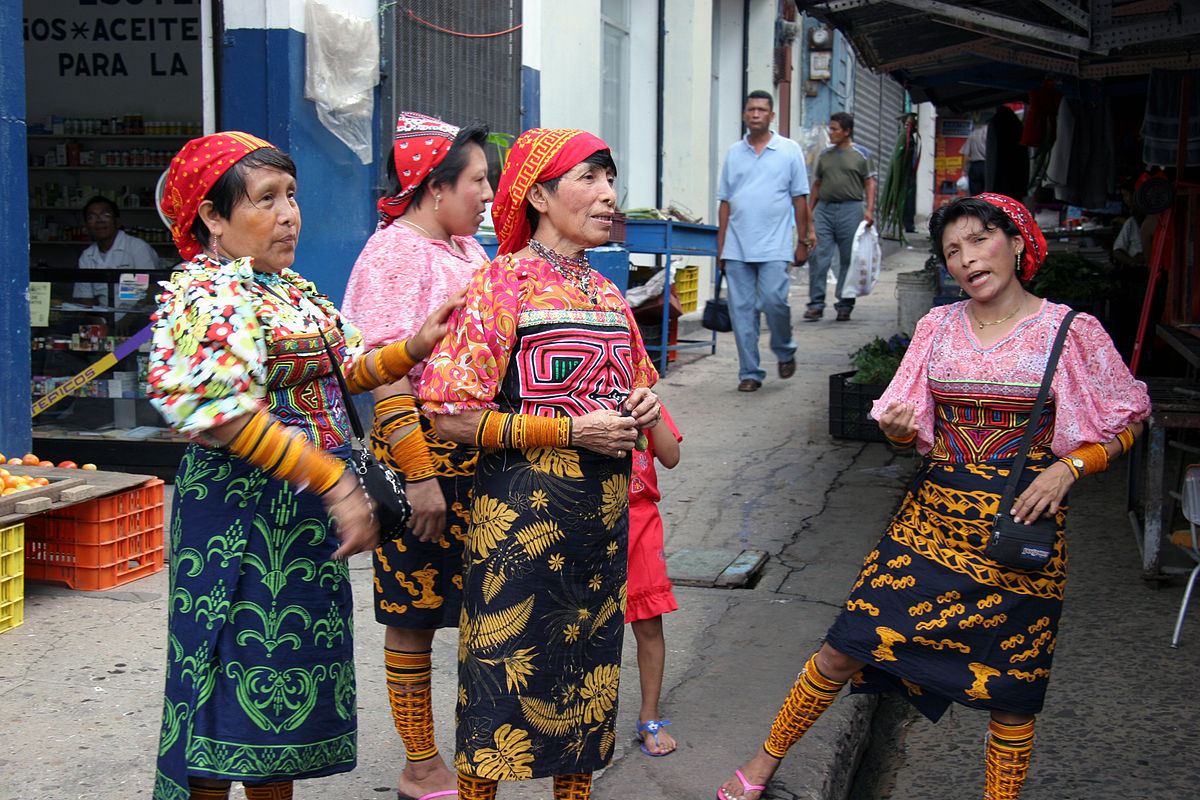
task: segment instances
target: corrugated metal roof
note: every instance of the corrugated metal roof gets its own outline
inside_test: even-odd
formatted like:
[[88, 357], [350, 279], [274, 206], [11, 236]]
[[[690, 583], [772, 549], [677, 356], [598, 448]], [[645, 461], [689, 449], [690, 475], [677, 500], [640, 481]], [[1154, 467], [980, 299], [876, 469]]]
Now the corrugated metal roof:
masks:
[[936, 0], [827, 0], [823, 3], [795, 0], [797, 9], [838, 29], [850, 40], [860, 61], [873, 70], [889, 73], [908, 88], [915, 101], [927, 100], [955, 112], [979, 109], [1020, 98], [1049, 76], [1069, 88], [1081, 81], [1120, 82], [1148, 74], [1151, 68], [1200, 69], [1200, 2], [1177, 0], [976, 0], [967, 4]]

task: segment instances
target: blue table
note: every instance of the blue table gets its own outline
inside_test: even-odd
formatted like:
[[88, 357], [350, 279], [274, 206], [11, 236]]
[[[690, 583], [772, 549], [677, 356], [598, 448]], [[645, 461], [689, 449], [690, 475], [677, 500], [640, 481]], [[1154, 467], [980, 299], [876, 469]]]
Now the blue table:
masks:
[[[717, 228], [713, 226], [679, 222], [671, 220], [627, 220], [625, 248], [631, 253], [641, 253], [665, 256], [668, 269], [673, 257], [687, 255], [717, 257]], [[711, 354], [716, 352], [716, 332], [712, 332], [710, 341], [696, 340], [679, 341], [675, 344], [668, 343], [670, 303], [664, 301], [661, 340], [656, 346], [646, 342], [646, 350], [658, 354], [660, 375], [666, 375], [670, 351], [709, 346]]]

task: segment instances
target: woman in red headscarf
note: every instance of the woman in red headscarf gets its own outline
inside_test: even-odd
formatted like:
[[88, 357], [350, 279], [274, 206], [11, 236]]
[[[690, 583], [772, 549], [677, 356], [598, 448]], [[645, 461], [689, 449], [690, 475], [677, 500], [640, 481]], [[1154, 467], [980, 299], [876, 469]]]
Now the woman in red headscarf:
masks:
[[[386, 626], [384, 659], [393, 720], [406, 748], [406, 764], [398, 780], [400, 800], [435, 798], [438, 792], [451, 793], [458, 780], [439, 755], [435, 742], [431, 702], [431, 653], [436, 628], [457, 627], [461, 608], [461, 573], [476, 453], [474, 446], [441, 440], [416, 410], [415, 395], [426, 363], [420, 362], [398, 383], [377, 389], [372, 444], [376, 456], [403, 473], [414, 512], [410, 531], [374, 551], [375, 620]], [[459, 128], [422, 114], [400, 113], [387, 167], [397, 186], [379, 201], [380, 223], [356, 260], [341, 310], [361, 329], [367, 346], [383, 345], [413, 335], [431, 312], [466, 285], [474, 272], [488, 261], [483, 248], [473, 237], [493, 196], [485, 151], [487, 127], [479, 123]]]
[[[1145, 385], [1132, 377], [1099, 321], [1084, 313], [1071, 320], [1046, 406], [1038, 420], [1029, 421], [1053, 342], [1069, 308], [1035, 297], [1025, 287], [1045, 258], [1047, 243], [1025, 207], [1007, 196], [985, 194], [956, 201], [935, 212], [929, 223], [934, 250], [969, 299], [931, 311], [921, 320], [895, 378], [871, 411], [894, 447], [915, 447], [925, 458], [916, 481], [854, 584], [844, 610], [791, 689], [763, 747], [717, 793], [721, 800], [758, 800], [782, 758], [853, 677], [852, 691], [898, 691], [934, 722], [952, 702], [991, 712], [986, 749], [986, 799], [1013, 800], [1019, 796], [1033, 744], [1034, 716], [1041, 710], [1055, 648], [1066, 574], [1066, 543], [1062, 536], [1068, 489], [1082, 477], [1100, 471], [1130, 447], [1150, 409]], [[990, 527], [999, 510], [1026, 524], [1045, 516], [1055, 520], [1055, 543], [1050, 560], [1040, 570], [1010, 567], [990, 559], [984, 551]], [[1037, 425], [1013, 510], [997, 508], [1027, 424]]]
[[423, 374], [420, 395], [441, 437], [480, 446], [466, 547], [460, 631], [456, 766], [461, 800], [495, 797], [498, 781], [554, 776], [554, 797], [582, 800], [590, 796], [591, 772], [607, 764], [613, 753], [626, 583], [630, 455], [641, 431], [652, 427], [661, 419], [657, 399], [650, 389], [657, 377], [621, 292], [588, 266], [585, 250], [607, 242], [615, 203], [615, 167], [604, 141], [579, 130], [534, 130], [521, 134], [509, 153], [493, 208], [501, 255], [472, 278], [465, 303]]
[[154, 799], [227, 798], [231, 780], [241, 780], [250, 799], [290, 799], [293, 780], [349, 771], [356, 763], [356, 714], [352, 641], [352, 603], [346, 557], [379, 544], [371, 503], [343, 459], [349, 454], [351, 430], [331, 358], [335, 356], [352, 391], [366, 391], [402, 377], [442, 337], [453, 302], [447, 303], [410, 339], [364, 352], [361, 335], [316, 288], [291, 269], [300, 231], [294, 162], [264, 140], [237, 131], [193, 139], [171, 162], [162, 205], [184, 264], [158, 296], [148, 380], [152, 402], [170, 424], [193, 440], [180, 464], [171, 524], [169, 646], [162, 730]]

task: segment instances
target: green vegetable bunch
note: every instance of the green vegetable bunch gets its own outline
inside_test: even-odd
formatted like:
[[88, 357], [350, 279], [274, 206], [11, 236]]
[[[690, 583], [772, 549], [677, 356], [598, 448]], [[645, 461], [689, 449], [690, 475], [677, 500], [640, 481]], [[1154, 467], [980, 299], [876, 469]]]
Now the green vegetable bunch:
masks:
[[1111, 279], [1092, 261], [1076, 253], [1053, 253], [1048, 255], [1029, 286], [1029, 292], [1057, 303], [1088, 302], [1103, 299], [1111, 294], [1113, 286]]
[[851, 383], [864, 384], [885, 385], [889, 383], [897, 370], [910, 343], [909, 338], [902, 334], [895, 334], [887, 340], [877, 337], [872, 341], [850, 354], [850, 362], [858, 371], [848, 379]]

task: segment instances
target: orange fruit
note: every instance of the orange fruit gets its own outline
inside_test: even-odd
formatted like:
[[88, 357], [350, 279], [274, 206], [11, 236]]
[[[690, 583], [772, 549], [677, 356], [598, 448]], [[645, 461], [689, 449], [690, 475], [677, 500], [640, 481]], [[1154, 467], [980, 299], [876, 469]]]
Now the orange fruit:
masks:
[[78, 465], [74, 461], [67, 460], [59, 462], [57, 466], [60, 468], [77, 468]]
[[17, 479], [11, 475], [5, 475], [2, 480], [4, 488], [15, 488], [19, 483]]
[[50, 481], [47, 477], [40, 477], [35, 479], [34, 479], [33, 483], [38, 486], [44, 486], [49, 485]]
[[42, 467], [55, 467], [54, 462], [47, 460], [42, 460], [37, 463], [37, 466]]
[[15, 465], [19, 465], [23, 464], [22, 459], [14, 457], [7, 460], [6, 464]]
[[6, 496], [15, 493], [17, 490], [14, 488], [5, 488], [0, 492], [0, 496]]
[[41, 459], [35, 455], [31, 453], [26, 453], [21, 459], [21, 463], [25, 465], [31, 465], [29, 466], [37, 465]]

